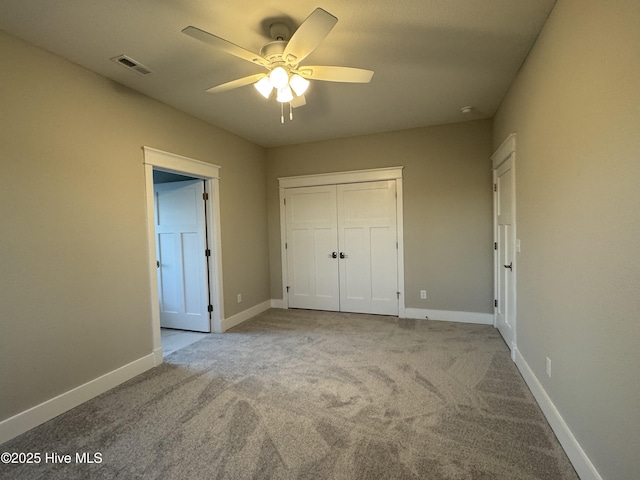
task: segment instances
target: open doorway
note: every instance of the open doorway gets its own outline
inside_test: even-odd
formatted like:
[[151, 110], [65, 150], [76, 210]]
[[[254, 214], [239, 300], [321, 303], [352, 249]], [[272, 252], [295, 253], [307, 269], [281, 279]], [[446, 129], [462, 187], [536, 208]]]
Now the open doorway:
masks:
[[210, 250], [207, 245], [207, 226], [205, 208], [207, 194], [203, 180], [172, 174], [154, 169], [154, 214], [158, 288], [161, 327], [207, 333], [212, 332], [209, 312], [211, 308], [208, 275]]
[[212, 330], [209, 315], [210, 296], [208, 274], [209, 269], [206, 242], [208, 232], [204, 204], [206, 197], [204, 181], [193, 177], [153, 169], [154, 193], [154, 208], [158, 287], [161, 333], [161, 346], [164, 357], [197, 341]]
[[163, 357], [165, 357], [207, 336], [208, 334], [204, 333], [180, 330], [165, 328], [161, 328], [161, 342]]
[[209, 331], [222, 332], [223, 304], [221, 259], [219, 193], [219, 170], [218, 166], [143, 146], [145, 171], [148, 239], [149, 245], [149, 275], [151, 290], [152, 329], [154, 358], [156, 364], [162, 363], [163, 350], [162, 343], [160, 313], [160, 300], [158, 276], [158, 250], [156, 232], [154, 171], [157, 178], [163, 177], [176, 179], [173, 175], [188, 177], [187, 181], [199, 180], [206, 194], [204, 204], [207, 228], [204, 248], [209, 251], [209, 264], [207, 276], [209, 287], [209, 302], [207, 315], [209, 324]]

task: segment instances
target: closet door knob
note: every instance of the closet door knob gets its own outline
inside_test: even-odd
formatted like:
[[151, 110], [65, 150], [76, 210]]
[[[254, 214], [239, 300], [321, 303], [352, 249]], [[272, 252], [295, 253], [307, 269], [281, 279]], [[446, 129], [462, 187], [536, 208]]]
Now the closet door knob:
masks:
[[338, 255], [337, 252], [333, 251], [335, 252], [333, 252], [328, 256], [331, 258], [332, 258], [336, 259]]
[[347, 255], [342, 252], [340, 252], [340, 258], [343, 259], [348, 258], [348, 255]]
[[508, 265], [504, 265], [504, 267], [510, 269], [508, 270], [513, 271], [513, 262], [509, 262], [511, 263]]

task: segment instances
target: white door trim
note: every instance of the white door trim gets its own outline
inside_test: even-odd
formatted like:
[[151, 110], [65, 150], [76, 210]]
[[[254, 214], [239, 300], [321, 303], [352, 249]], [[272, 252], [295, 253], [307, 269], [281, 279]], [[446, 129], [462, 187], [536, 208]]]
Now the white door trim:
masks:
[[[514, 239], [517, 238], [516, 221], [516, 192], [515, 177], [516, 167], [515, 162], [516, 158], [516, 134], [512, 132], [503, 142], [494, 153], [491, 157], [492, 164], [494, 192], [493, 197], [493, 218], [494, 242], [498, 242], [498, 214], [497, 193], [494, 188], [497, 183], [497, 173], [499, 168], [510, 158], [512, 162], [513, 177], [512, 192], [513, 224], [513, 233]], [[512, 314], [513, 336], [512, 345], [510, 345], [512, 359], [514, 362], [517, 348], [517, 261], [513, 261], [513, 299]], [[499, 261], [497, 249], [494, 249], [494, 299], [498, 299], [498, 277], [500, 268], [504, 268]], [[494, 306], [493, 324], [497, 329], [497, 310]], [[518, 252], [513, 244], [514, 260]]]
[[398, 247], [397, 251], [399, 303], [399, 318], [405, 318], [404, 271], [403, 215], [403, 166], [353, 171], [337, 172], [321, 174], [286, 177], [278, 178], [279, 184], [280, 210], [281, 265], [282, 276], [283, 308], [288, 309], [288, 299], [286, 288], [288, 283], [287, 252], [285, 247], [286, 231], [285, 191], [287, 188], [354, 183], [388, 180], [395, 180], [397, 197], [396, 207], [397, 211], [397, 233]]
[[219, 182], [219, 166], [144, 146], [143, 146], [145, 175], [148, 248], [149, 279], [150, 281], [153, 342], [153, 349], [156, 366], [162, 363], [162, 353], [160, 331], [160, 321], [156, 259], [153, 174], [154, 169], [185, 175], [205, 180], [209, 197], [206, 203], [206, 211], [208, 230], [208, 247], [212, 252], [209, 268], [209, 280], [211, 300], [214, 308], [211, 317], [211, 331], [218, 333], [222, 332], [222, 320], [224, 314], [222, 274], [222, 259], [220, 219]]
[[404, 248], [403, 225], [403, 184], [402, 171], [400, 171], [400, 178], [396, 178], [396, 193], [397, 197], [396, 206], [397, 236], [398, 247], [397, 252], [397, 265], [399, 300], [399, 318], [406, 318], [404, 283]]
[[284, 177], [278, 178], [280, 189], [299, 187], [327, 185], [333, 185], [349, 183], [356, 183], [377, 181], [398, 179], [402, 179], [402, 172], [404, 167], [388, 167], [386, 168], [339, 172], [311, 175]]
[[513, 133], [508, 136], [498, 148], [491, 156], [492, 164], [492, 169], [495, 170], [503, 163], [508, 159], [510, 155], [516, 151], [516, 135], [517, 134]]

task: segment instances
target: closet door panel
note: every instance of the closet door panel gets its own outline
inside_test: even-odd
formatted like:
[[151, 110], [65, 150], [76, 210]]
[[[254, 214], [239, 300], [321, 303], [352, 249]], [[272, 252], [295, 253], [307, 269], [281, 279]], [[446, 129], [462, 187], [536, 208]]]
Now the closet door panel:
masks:
[[337, 233], [336, 190], [335, 186], [288, 188], [286, 189], [287, 259], [289, 291], [288, 296], [289, 306], [293, 308], [302, 308], [339, 311], [338, 259], [332, 257], [332, 253], [337, 251]]
[[340, 239], [340, 247], [341, 253], [350, 252], [340, 259], [341, 280], [340, 284], [341, 296], [341, 311], [359, 311], [361, 310], [350, 310], [350, 305], [366, 302], [370, 297], [370, 281], [371, 277], [369, 257], [370, 257], [368, 235], [368, 229], [361, 227], [351, 227], [342, 229]]
[[396, 197], [395, 181], [387, 181], [337, 185], [338, 238], [341, 256], [339, 273], [340, 279], [340, 310], [345, 311], [394, 315], [398, 315], [398, 308]]

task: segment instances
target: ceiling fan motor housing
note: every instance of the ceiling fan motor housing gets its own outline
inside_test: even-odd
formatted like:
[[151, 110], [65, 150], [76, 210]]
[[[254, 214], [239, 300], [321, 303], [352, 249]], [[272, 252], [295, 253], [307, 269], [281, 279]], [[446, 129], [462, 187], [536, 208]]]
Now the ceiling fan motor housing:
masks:
[[267, 60], [272, 66], [275, 65], [283, 64], [285, 63], [282, 57], [285, 48], [288, 42], [283, 40], [277, 40], [268, 43], [262, 47], [260, 51], [260, 55]]

